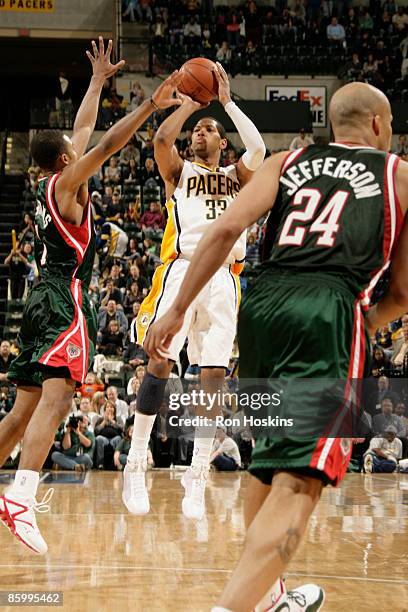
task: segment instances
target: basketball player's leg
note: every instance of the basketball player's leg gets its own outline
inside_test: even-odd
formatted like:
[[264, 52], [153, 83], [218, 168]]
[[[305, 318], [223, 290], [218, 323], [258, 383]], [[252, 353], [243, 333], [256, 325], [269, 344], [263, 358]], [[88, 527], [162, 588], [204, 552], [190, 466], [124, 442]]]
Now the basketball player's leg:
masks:
[[[306, 529], [310, 517], [320, 497], [323, 483], [318, 479], [282, 470], [274, 475], [273, 486], [250, 524], [245, 541], [244, 551], [238, 564], [221, 597], [218, 606], [234, 612], [246, 612], [253, 609], [269, 589], [271, 584], [281, 576], [297, 549]], [[264, 490], [258, 489], [258, 504], [262, 499]], [[253, 512], [248, 512], [249, 519]]]
[[[39, 507], [35, 499], [39, 482], [39, 474], [54, 439], [55, 433], [59, 425], [71, 408], [73, 394], [76, 382], [65, 378], [47, 378], [43, 383], [41, 397], [26, 428], [23, 440], [23, 446], [18, 469], [16, 473], [14, 483], [7, 492], [0, 497], [0, 515], [3, 522], [18, 539], [37, 554], [45, 554], [48, 548], [37, 526], [35, 515], [35, 509]], [[39, 508], [44, 510], [47, 506], [44, 499]]]
[[42, 389], [38, 386], [27, 386], [18, 386], [16, 398], [12, 409], [4, 418], [0, 423], [0, 466], [2, 466], [16, 445], [22, 438], [33, 413], [34, 412], [41, 397]]
[[[131, 447], [129, 451], [127, 464], [124, 470], [124, 477], [122, 499], [128, 510], [133, 514], [145, 514], [149, 511], [150, 506], [145, 479], [145, 474], [147, 467], [147, 451], [151, 433], [156, 417], [164, 398], [165, 388], [174, 363], [177, 359], [186, 338], [191, 319], [192, 308], [190, 308], [186, 316], [183, 327], [173, 339], [168, 351], [171, 358], [161, 363], [151, 359], [148, 364], [147, 371], [138, 393]], [[164, 265], [157, 269], [153, 281], [151, 291], [142, 304], [137, 321], [137, 343], [143, 345], [149, 326], [155, 318], [160, 318], [171, 306], [182, 282], [189, 262], [184, 261], [174, 262], [168, 266]]]

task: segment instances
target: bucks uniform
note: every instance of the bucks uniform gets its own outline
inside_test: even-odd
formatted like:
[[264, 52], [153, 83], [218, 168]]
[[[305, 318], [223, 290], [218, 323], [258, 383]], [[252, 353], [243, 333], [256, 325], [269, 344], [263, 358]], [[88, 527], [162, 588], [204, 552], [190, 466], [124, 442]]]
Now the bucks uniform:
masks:
[[[376, 283], [389, 264], [391, 254], [402, 225], [402, 216], [393, 182], [399, 158], [370, 148], [334, 143], [325, 147], [313, 146], [290, 153], [283, 164], [278, 194], [268, 220], [266, 236], [267, 253], [263, 272], [255, 282], [242, 306], [239, 321], [240, 376], [286, 380], [306, 378], [347, 380], [362, 378], [370, 346], [364, 323], [364, 313]], [[337, 484], [344, 475], [351, 455], [351, 444], [343, 438], [337, 437], [335, 429], [333, 436], [311, 437], [307, 439], [262, 437], [258, 439], [250, 471], [269, 484], [275, 469], [284, 468], [322, 477], [324, 481]], [[313, 413], [313, 394], [306, 395], [300, 405], [299, 416]]]
[[20, 352], [10, 368], [9, 379], [19, 384], [41, 385], [45, 378], [64, 377], [83, 383], [93, 358], [96, 339], [96, 317], [88, 296], [88, 289], [91, 277], [95, 251], [95, 237], [90, 203], [84, 208], [83, 221], [79, 227], [62, 220], [55, 198], [55, 184], [59, 174], [40, 180], [37, 196], [37, 206], [35, 216], [36, 235], [35, 248], [37, 263], [40, 273], [40, 282], [30, 291], [25, 307], [21, 329], [18, 340]]
[[[208, 227], [233, 201], [240, 189], [235, 166], [211, 169], [196, 162], [185, 161], [178, 184], [173, 195], [167, 203], [168, 219], [162, 242], [160, 258], [162, 262], [154, 274], [151, 291], [142, 303], [137, 320], [137, 342], [142, 346], [150, 325], [168, 311], [177, 295], [198, 242]], [[187, 311], [182, 328], [173, 339], [169, 349], [171, 359], [176, 360], [188, 336], [188, 354], [190, 363], [208, 367], [228, 367], [236, 330], [236, 319], [240, 297], [240, 285], [238, 275], [245, 257], [246, 237], [244, 232], [233, 247], [224, 264], [204, 288]]]

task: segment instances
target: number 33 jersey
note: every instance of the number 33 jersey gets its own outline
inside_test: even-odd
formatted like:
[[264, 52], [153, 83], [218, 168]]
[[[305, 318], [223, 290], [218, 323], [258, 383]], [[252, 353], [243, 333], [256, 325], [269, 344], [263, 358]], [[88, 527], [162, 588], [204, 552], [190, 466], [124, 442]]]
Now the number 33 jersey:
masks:
[[[183, 167], [179, 182], [172, 197], [167, 202], [168, 220], [163, 238], [160, 258], [165, 263], [181, 255], [188, 259], [192, 257], [199, 241], [210, 224], [220, 216], [233, 201], [240, 189], [235, 166], [231, 165], [225, 168], [219, 167], [212, 169], [196, 162], [185, 161]], [[239, 273], [245, 256], [246, 244], [246, 232], [244, 232], [236, 242], [226, 260], [225, 264], [231, 264], [233, 272]]]
[[373, 148], [341, 143], [332, 143], [327, 146], [310, 146], [289, 154], [282, 167], [278, 194], [268, 219], [264, 248], [264, 257], [273, 267], [333, 274], [343, 279], [351, 289], [363, 299], [363, 304], [367, 306], [371, 292], [383, 272], [387, 268], [402, 225], [402, 215], [395, 188], [395, 174], [399, 158]]

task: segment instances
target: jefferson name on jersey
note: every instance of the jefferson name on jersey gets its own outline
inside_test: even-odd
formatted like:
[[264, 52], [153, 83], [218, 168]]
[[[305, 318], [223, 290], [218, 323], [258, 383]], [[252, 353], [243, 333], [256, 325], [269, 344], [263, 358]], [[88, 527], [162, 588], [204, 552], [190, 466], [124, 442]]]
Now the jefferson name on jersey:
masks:
[[209, 172], [209, 173], [192, 176], [188, 178], [187, 183], [186, 198], [197, 197], [204, 195], [219, 196], [227, 196], [233, 198], [237, 195], [240, 190], [240, 185], [238, 181], [234, 181], [231, 177], [220, 173], [215, 173]]
[[292, 195], [306, 182], [321, 176], [326, 176], [344, 179], [348, 182], [354, 193], [356, 199], [369, 198], [382, 194], [381, 188], [373, 172], [367, 170], [366, 164], [360, 162], [354, 163], [350, 160], [340, 159], [333, 157], [321, 158], [303, 161], [288, 168], [280, 178], [280, 182], [288, 188], [287, 194]]

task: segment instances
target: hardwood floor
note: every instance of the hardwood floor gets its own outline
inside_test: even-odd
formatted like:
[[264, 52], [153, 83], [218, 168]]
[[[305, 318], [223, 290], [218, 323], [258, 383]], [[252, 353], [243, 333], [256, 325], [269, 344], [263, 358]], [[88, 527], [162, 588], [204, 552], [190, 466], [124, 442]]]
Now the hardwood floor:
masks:
[[[39, 500], [50, 485], [55, 487], [50, 513], [37, 515], [39, 527], [49, 546], [46, 557], [35, 556], [15, 540], [5, 528], [0, 527], [0, 590], [63, 590], [64, 606], [57, 609], [75, 612], [113, 610], [139, 612], [209, 612], [239, 556], [243, 539], [243, 499], [248, 479], [247, 473], [210, 475], [207, 492], [207, 516], [200, 522], [188, 521], [181, 513], [181, 471], [153, 471], [148, 474], [152, 512], [143, 518], [128, 515], [121, 501], [121, 474], [110, 472], [94, 472], [84, 475], [56, 473], [46, 477], [39, 490]], [[326, 590], [325, 612], [408, 612], [408, 475], [370, 475], [348, 474], [340, 489], [326, 489], [309, 526], [307, 536], [289, 567], [287, 582], [289, 588], [310, 581], [320, 583]], [[0, 610], [27, 610], [27, 607], [9, 606]], [[7, 475], [0, 471], [0, 481], [6, 482]], [[46, 482], [55, 478], [72, 482]]]

